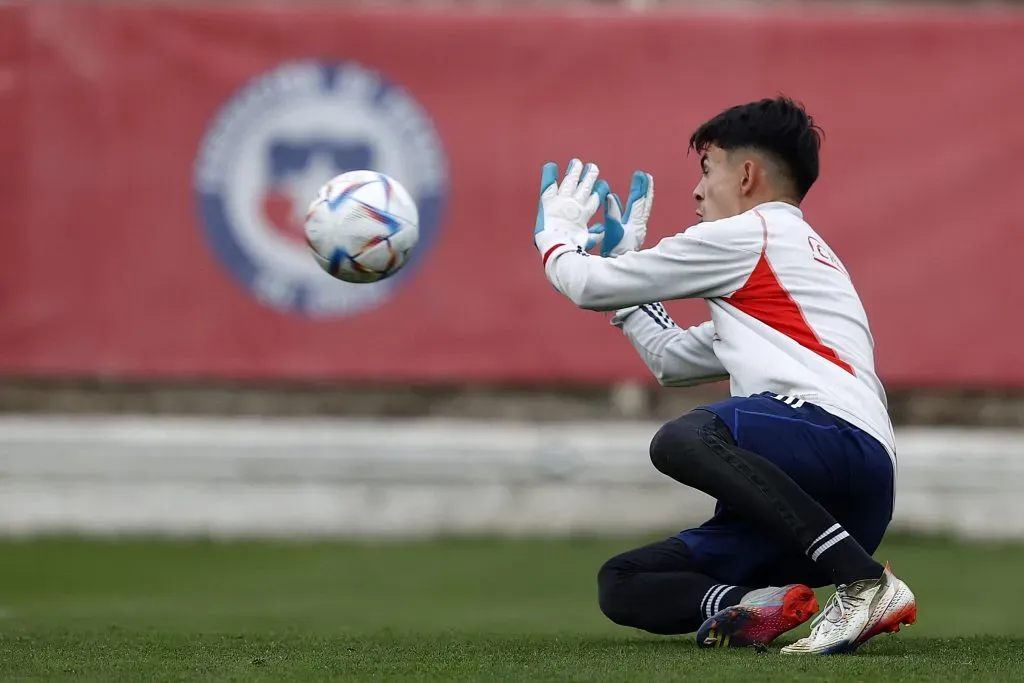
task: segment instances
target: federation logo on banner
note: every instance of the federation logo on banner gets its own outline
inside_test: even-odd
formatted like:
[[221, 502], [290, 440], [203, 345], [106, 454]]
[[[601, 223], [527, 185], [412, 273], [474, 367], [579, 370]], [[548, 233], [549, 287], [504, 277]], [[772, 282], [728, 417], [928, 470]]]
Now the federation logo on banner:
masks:
[[[234, 277], [262, 303], [278, 310], [316, 317], [353, 315], [376, 307], [387, 301], [424, 259], [436, 237], [447, 193], [447, 164], [441, 141], [427, 113], [407, 92], [357, 63], [287, 62], [251, 81], [225, 103], [212, 122], [199, 148], [194, 181], [201, 222], [214, 253]], [[320, 185], [340, 173], [368, 168], [389, 175], [404, 185], [416, 201], [420, 219], [420, 241], [410, 262], [392, 278], [370, 284], [348, 284], [328, 276], [314, 261], [305, 242], [303, 218]]]

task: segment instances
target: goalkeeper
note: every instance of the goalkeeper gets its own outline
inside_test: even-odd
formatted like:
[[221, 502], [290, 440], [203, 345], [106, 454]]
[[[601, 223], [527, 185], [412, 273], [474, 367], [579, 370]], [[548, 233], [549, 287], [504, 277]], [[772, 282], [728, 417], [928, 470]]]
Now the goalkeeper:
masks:
[[[572, 159], [560, 183], [556, 164], [545, 164], [534, 238], [548, 282], [580, 308], [614, 312], [611, 323], [621, 329], [662, 386], [686, 386], [729, 378], [732, 397], [669, 421], [651, 439], [650, 458], [660, 473], [717, 499], [714, 515], [701, 526], [609, 559], [598, 572], [599, 606], [613, 622], [659, 634], [695, 633], [701, 646], [762, 646], [811, 617], [818, 609], [812, 588], [832, 584], [836, 590], [806, 637], [781, 649], [786, 654], [821, 654], [852, 651], [872, 636], [916, 620], [916, 602], [908, 586], [872, 557], [890, 522], [894, 497], [895, 445], [883, 387], [874, 370], [873, 342], [864, 308], [845, 266], [806, 220], [800, 205], [819, 175], [820, 132], [805, 109], [785, 97], [731, 107], [700, 126], [688, 141], [700, 158], [700, 178], [693, 192], [698, 224], [642, 249], [654, 194], [652, 176], [636, 172], [624, 211], [595, 166]], [[711, 320], [687, 329], [677, 327], [660, 302], [696, 298], [707, 301]], [[604, 224], [588, 231], [589, 219], [603, 207]], [[599, 238], [600, 258], [586, 251]]]

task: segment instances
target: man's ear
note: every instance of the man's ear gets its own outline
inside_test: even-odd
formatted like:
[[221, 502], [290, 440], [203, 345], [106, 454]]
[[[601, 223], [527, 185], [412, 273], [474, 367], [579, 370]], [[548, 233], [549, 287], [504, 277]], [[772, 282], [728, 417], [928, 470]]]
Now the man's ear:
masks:
[[760, 176], [764, 173], [764, 169], [752, 159], [747, 159], [742, 164], [740, 169], [741, 173], [740, 178], [740, 189], [741, 195], [745, 196], [750, 195], [762, 180]]

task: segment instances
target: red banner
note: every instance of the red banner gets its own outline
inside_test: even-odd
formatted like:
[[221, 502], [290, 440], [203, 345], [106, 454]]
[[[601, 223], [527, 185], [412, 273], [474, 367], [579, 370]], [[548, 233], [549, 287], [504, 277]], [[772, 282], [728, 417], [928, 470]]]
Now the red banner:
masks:
[[[546, 284], [531, 239], [542, 162], [579, 156], [599, 162], [607, 179], [623, 192], [634, 167], [651, 171], [659, 183], [650, 236], [652, 240], [688, 227], [699, 166], [684, 144], [693, 127], [728, 105], [785, 92], [803, 101], [825, 130], [821, 179], [808, 198], [805, 213], [852, 271], [873, 323], [880, 373], [889, 384], [1024, 385], [1021, 255], [1024, 251], [1024, 206], [1018, 196], [1024, 145], [1024, 18], [1019, 14], [964, 13], [887, 15], [757, 12], [722, 15], [426, 11], [357, 11], [318, 7], [94, 7], [45, 5], [0, 8], [0, 195], [6, 248], [0, 254], [0, 373], [25, 375], [605, 382], [647, 376], [639, 360], [603, 314], [577, 310]], [[318, 272], [302, 246], [296, 217], [318, 183], [338, 172], [366, 166], [391, 174], [408, 186], [421, 205], [424, 239], [409, 270], [383, 287], [345, 286]], [[671, 306], [681, 324], [700, 323], [708, 314], [702, 301]]]

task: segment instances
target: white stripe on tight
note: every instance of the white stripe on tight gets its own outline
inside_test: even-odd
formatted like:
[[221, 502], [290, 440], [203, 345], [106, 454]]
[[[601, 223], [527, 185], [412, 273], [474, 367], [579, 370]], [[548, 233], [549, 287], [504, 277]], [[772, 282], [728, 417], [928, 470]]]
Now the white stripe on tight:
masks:
[[820, 555], [830, 548], [849, 536], [848, 532], [844, 530], [842, 533], [836, 536], [816, 550], [811, 556], [812, 561], [816, 561]]
[[812, 552], [817, 544], [832, 534], [841, 529], [841, 525], [837, 523], [824, 532], [810, 544], [804, 554], [808, 554]]

